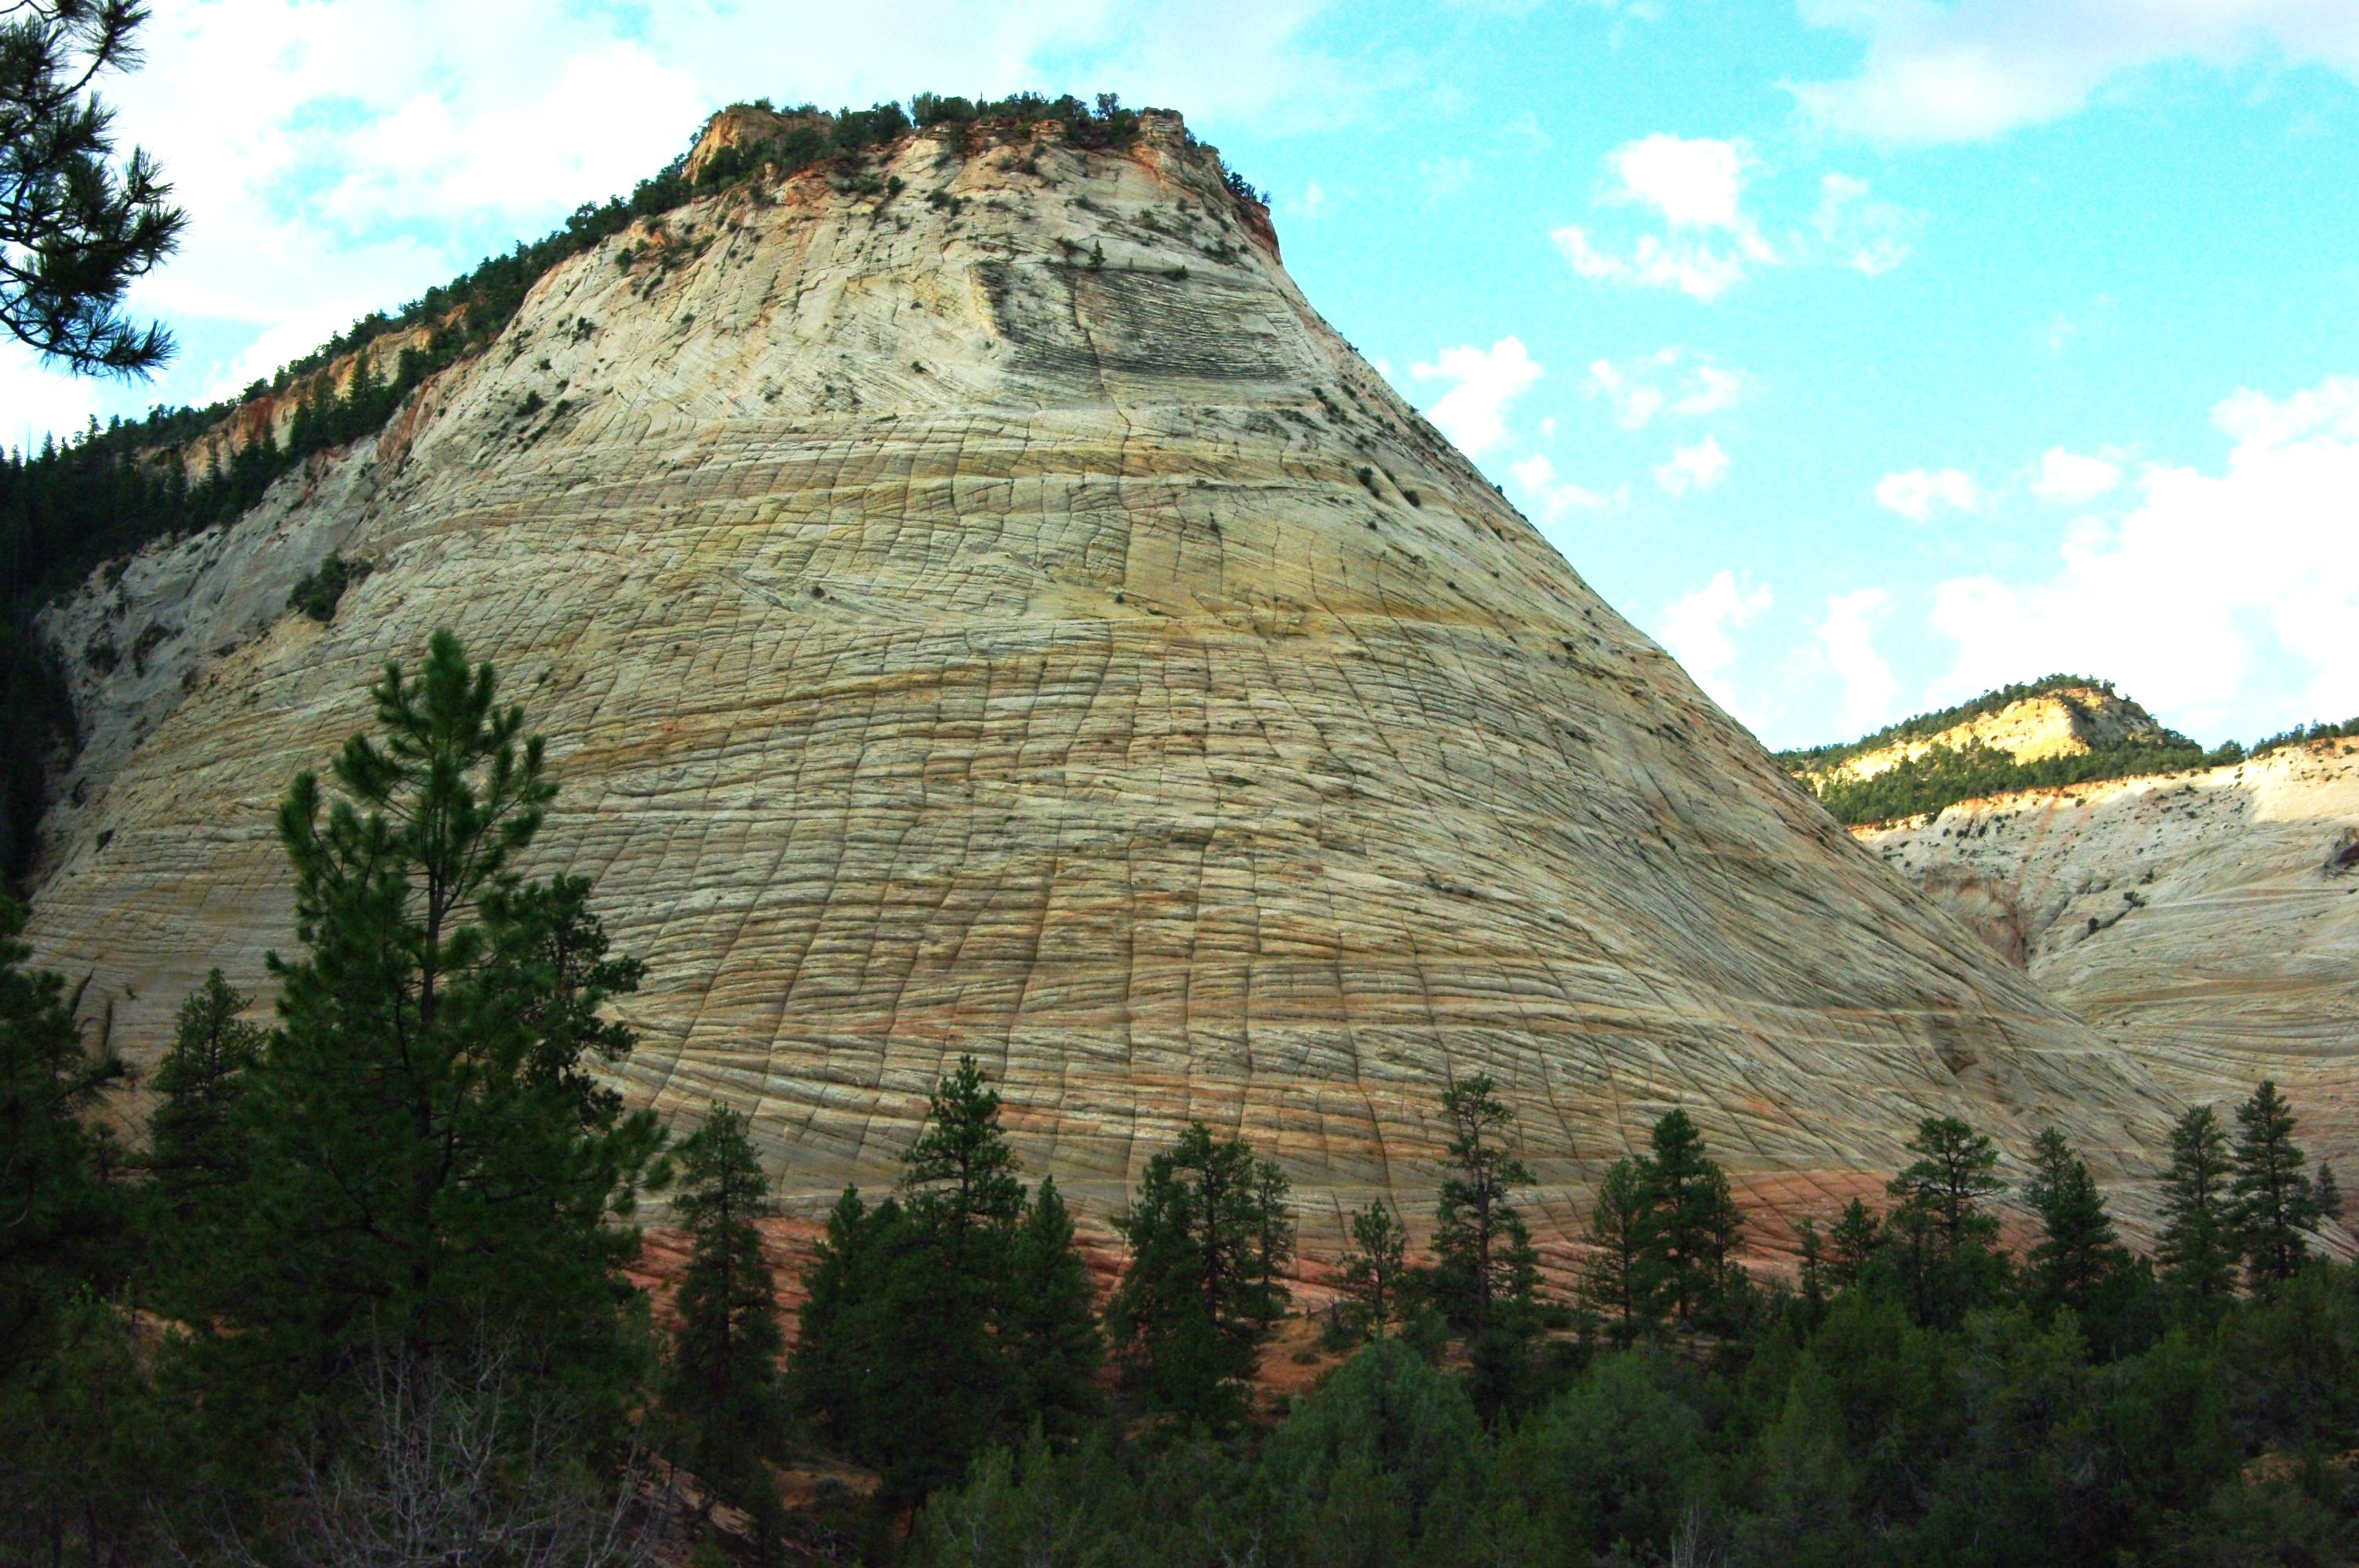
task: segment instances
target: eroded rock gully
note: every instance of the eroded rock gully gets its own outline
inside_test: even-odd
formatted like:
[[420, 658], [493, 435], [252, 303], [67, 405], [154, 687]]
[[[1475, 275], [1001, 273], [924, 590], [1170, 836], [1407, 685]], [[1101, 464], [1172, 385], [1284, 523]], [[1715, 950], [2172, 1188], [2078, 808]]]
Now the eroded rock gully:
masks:
[[[1390, 1191], [1422, 1229], [1442, 1138], [1436, 1100], [1451, 1076], [1490, 1072], [1516, 1106], [1550, 1245], [1577, 1230], [1596, 1177], [1669, 1107], [1686, 1106], [1767, 1219], [1880, 1185], [1919, 1116], [1966, 1114], [2020, 1151], [2050, 1121], [2080, 1140], [2136, 1214], [2172, 1103], [2161, 1086], [1854, 843], [1657, 647], [1625, 622], [1304, 302], [1212, 157], [1161, 115], [1130, 153], [1081, 153], [1035, 134], [919, 135], [894, 149], [864, 194], [810, 173], [777, 189], [729, 189], [554, 270], [493, 351], [429, 382], [375, 442], [314, 462], [231, 529], [146, 555], [49, 618], [60, 647], [165, 623], [144, 670], [78, 675], [88, 742], [58, 814], [31, 935], [133, 1058], [151, 1056], [209, 965], [259, 989], [264, 950], [292, 942], [271, 807], [289, 778], [365, 723], [368, 680], [449, 625], [547, 731], [561, 786], [538, 867], [589, 874], [617, 945], [650, 965], [628, 1092], [675, 1115], [723, 1099], [747, 1108], [782, 1188], [806, 1213], [848, 1181], [889, 1182], [937, 1074], [969, 1051], [1001, 1082], [1025, 1160], [1102, 1217], [1189, 1118], [1245, 1135], [1294, 1174], [1309, 1250], [1333, 1247], [1338, 1208]], [[288, 586], [332, 549], [378, 563], [327, 628], [280, 611]]]

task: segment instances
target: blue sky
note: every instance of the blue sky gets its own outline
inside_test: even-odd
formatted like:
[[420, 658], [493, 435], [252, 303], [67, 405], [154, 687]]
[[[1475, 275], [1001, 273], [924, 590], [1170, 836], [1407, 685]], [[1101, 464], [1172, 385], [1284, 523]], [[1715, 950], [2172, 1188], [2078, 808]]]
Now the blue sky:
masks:
[[1273, 199], [1288, 264], [1319, 308], [1486, 469], [1593, 583], [1773, 746], [1831, 741], [1994, 685], [2067, 668], [2109, 677], [2206, 742], [2359, 713], [2359, 5], [2298, 0], [1468, 0], [1460, 4], [1102, 0], [804, 5], [546, 0], [160, 0], [144, 73], [114, 83], [127, 131], [161, 155], [195, 218], [188, 249], [141, 297], [182, 335], [183, 359], [151, 387], [94, 386], [0, 362], [1, 439], [234, 389], [373, 306], [392, 305], [661, 165], [712, 107], [743, 97], [861, 103], [917, 91], [1102, 90], [1178, 109]]

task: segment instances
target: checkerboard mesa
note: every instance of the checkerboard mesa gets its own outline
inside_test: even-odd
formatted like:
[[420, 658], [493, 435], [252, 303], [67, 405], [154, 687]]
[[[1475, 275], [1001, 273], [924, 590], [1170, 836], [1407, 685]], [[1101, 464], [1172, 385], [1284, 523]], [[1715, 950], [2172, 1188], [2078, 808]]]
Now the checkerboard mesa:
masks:
[[[819, 121], [751, 108], [716, 121], [696, 180], [553, 262], [480, 347], [419, 375], [378, 427], [283, 471], [234, 521], [145, 548], [70, 590], [41, 622], [53, 647], [120, 646], [167, 624], [144, 662], [72, 662], [81, 753], [56, 782], [30, 934], [41, 962], [89, 979], [83, 1014], [136, 1060], [159, 1048], [179, 1000], [215, 965], [249, 990], [291, 931], [270, 803], [364, 723], [368, 680], [444, 626], [496, 665], [549, 744], [559, 795], [535, 853], [593, 879], [614, 947], [648, 963], [624, 1088], [640, 1104], [739, 1107], [790, 1211], [890, 1177], [941, 1070], [965, 1053], [984, 1064], [1024, 1160], [1100, 1222], [1188, 1121], [1244, 1137], [1294, 1178], [1306, 1253], [1332, 1252], [1344, 1212], [1391, 1192], [1419, 1233], [1430, 1224], [1446, 1085], [1487, 1073], [1514, 1108], [1544, 1262], [1562, 1266], [1601, 1173], [1669, 1108], [1688, 1109], [1774, 1246], [1781, 1220], [1880, 1187], [1922, 1116], [1962, 1114], [2016, 1151], [2060, 1124], [2137, 1217], [2174, 1104], [2151, 1078], [1865, 853], [1319, 317], [1285, 272], [1265, 205], [1170, 113], [986, 114], [971, 105], [809, 162], [762, 153]], [[374, 563], [324, 622], [286, 606], [328, 558]]]

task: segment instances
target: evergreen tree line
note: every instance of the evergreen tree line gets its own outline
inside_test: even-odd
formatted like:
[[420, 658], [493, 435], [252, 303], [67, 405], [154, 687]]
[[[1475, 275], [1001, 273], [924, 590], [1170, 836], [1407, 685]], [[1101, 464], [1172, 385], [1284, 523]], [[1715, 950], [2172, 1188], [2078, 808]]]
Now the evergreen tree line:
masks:
[[[2019, 1258], [2003, 1245], [1995, 1145], [1954, 1119], [1922, 1122], [1886, 1198], [1800, 1227], [1798, 1281], [1763, 1285], [1736, 1265], [1744, 1221], [1692, 1119], [1674, 1109], [1601, 1183], [1573, 1298], [1550, 1299], [1516, 1195], [1531, 1181], [1495, 1084], [1472, 1076], [1441, 1095], [1448, 1154], [1425, 1258], [1385, 1204], [1353, 1214], [1323, 1339], [1351, 1358], [1281, 1420], [1252, 1397], [1298, 1239], [1284, 1173], [1241, 1141], [1194, 1124], [1147, 1161], [1117, 1226], [1125, 1262], [1103, 1306], [1054, 1182], [1026, 1185], [996, 1090], [971, 1058], [943, 1076], [890, 1193], [844, 1192], [810, 1260], [790, 1352], [761, 1234], [772, 1205], [749, 1126], [720, 1106], [676, 1142], [600, 1081], [636, 1044], [608, 1009], [644, 972], [610, 949], [582, 880], [522, 871], [553, 793], [541, 741], [444, 633], [415, 675], [391, 665], [373, 689], [377, 724], [281, 801], [298, 946], [269, 960], [280, 1000], [268, 1026], [217, 972], [182, 1004], [174, 1043], [152, 1070], [145, 1144], [119, 1141], [105, 1111], [126, 1070], [83, 1041], [62, 979], [28, 968], [12, 913], [0, 967], [0, 1560], [49, 1563], [594, 1564], [679, 1558], [951, 1563], [2328, 1563], [2359, 1549], [2359, 1277], [2311, 1253], [2339, 1200], [2331, 1171], [2309, 1172], [2289, 1108], [2266, 1082], [2225, 1122], [2196, 1107], [2175, 1128], [2161, 1245], [2147, 1259], [2122, 1245], [2089, 1169], [2059, 1132], [2038, 1139], [2020, 1196], [2037, 1236]], [[628, 1281], [641, 1200], [667, 1191], [690, 1252], [668, 1313]], [[779, 1465], [819, 1455], [857, 1461], [878, 1484], [788, 1509]]]
[[[1256, 1442], [1203, 1426], [1100, 1430], [1069, 1446], [1039, 1434], [984, 1450], [962, 1486], [935, 1494], [915, 1519], [907, 1560], [940, 1568], [1027, 1564], [2340, 1564], [2359, 1548], [2359, 1270], [2310, 1255], [2318, 1226], [2341, 1207], [2331, 1169], [2309, 1175], [2284, 1099], [2266, 1082], [2235, 1112], [2234, 1135], [2209, 1106], [2188, 1110], [2174, 1130], [2162, 1241], [2151, 1259], [2123, 1247], [2092, 1173], [2059, 1131], [2037, 1139], [2020, 1198], [2037, 1227], [2021, 1257], [2002, 1247], [1996, 1146], [1954, 1118], [1924, 1120], [1881, 1206], [1854, 1198], [1824, 1234], [1802, 1222], [1798, 1281], [1758, 1285], [1731, 1260], [1742, 1227], [1723, 1178], [1685, 1114], [1673, 1110], [1600, 1184], [1574, 1305], [1511, 1359], [1440, 1306], [1472, 1303], [1465, 1247], [1423, 1269], [1408, 1264], [1399, 1222], [1380, 1206], [1353, 1217], [1334, 1334], [1374, 1339]], [[1526, 1277], [1492, 1297], [1516, 1328], [1549, 1320]], [[1477, 1212], [1459, 1176], [1436, 1243]]]

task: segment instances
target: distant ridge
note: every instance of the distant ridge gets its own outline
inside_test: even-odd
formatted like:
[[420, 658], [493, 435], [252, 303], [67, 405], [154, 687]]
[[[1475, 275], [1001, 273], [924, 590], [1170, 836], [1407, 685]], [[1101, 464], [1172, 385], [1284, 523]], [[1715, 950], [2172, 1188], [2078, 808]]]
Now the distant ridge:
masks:
[[2138, 703], [2118, 694], [2110, 681], [2060, 674], [1995, 689], [1962, 705], [1899, 721], [1856, 741], [1777, 753], [1778, 762], [1846, 826], [1878, 824], [1936, 814], [1959, 801], [2007, 792], [2167, 773], [2238, 760], [2246, 752], [2233, 741], [2214, 752], [2160, 724]]

